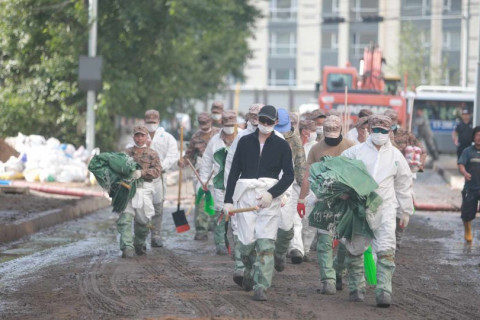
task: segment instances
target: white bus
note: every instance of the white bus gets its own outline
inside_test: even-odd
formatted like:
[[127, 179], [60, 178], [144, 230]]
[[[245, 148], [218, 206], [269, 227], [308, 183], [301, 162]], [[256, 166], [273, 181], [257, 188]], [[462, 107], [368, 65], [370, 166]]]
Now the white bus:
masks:
[[[462, 109], [468, 109], [473, 116], [473, 108], [475, 97], [475, 88], [471, 87], [437, 86], [418, 86], [414, 98], [413, 110], [414, 120], [417, 109], [423, 109], [428, 120], [433, 134], [437, 149], [441, 153], [453, 153], [457, 150], [452, 139], [452, 133], [456, 125], [460, 119]], [[415, 133], [415, 119], [412, 124]]]

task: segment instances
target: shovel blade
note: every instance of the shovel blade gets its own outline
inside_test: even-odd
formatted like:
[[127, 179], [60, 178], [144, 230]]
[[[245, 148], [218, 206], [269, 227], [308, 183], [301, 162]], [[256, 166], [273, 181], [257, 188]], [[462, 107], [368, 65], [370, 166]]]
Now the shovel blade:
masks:
[[176, 228], [177, 233], [181, 233], [190, 230], [190, 227], [186, 218], [186, 216], [184, 210], [178, 210], [174, 212], [173, 211], [172, 215]]

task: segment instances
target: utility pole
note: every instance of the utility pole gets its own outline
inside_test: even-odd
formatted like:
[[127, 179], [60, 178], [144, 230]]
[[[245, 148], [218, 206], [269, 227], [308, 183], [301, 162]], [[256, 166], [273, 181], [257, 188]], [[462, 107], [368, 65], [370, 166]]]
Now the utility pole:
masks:
[[[480, 101], [480, 41], [478, 41], [478, 49], [477, 60], [476, 81], [476, 91], [474, 108], [473, 113], [473, 125], [474, 127], [478, 125], [480, 125], [480, 105], [479, 107]], [[479, 26], [478, 34], [480, 37], [480, 23]]]
[[469, 65], [468, 61], [469, 57], [469, 49], [470, 27], [470, 0], [467, 0], [466, 8], [465, 13], [463, 17], [464, 28], [463, 51], [463, 72], [462, 81], [461, 83], [463, 87], [468, 87], [468, 75]]
[[[95, 111], [94, 109], [96, 101], [96, 92], [90, 89], [87, 93], [87, 105], [86, 128], [86, 146], [88, 151], [91, 152], [95, 147]], [[97, 10], [98, 12], [97, 0], [89, 0], [89, 20], [90, 28], [89, 32], [88, 55], [90, 57], [95, 57], [97, 49]]]

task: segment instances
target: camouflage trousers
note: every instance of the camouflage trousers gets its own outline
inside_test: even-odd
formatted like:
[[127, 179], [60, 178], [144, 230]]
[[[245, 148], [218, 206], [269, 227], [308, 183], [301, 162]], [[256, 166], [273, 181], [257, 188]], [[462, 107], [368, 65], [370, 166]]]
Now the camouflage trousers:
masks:
[[253, 278], [254, 285], [253, 289], [255, 290], [259, 288], [266, 290], [271, 286], [274, 269], [274, 260], [273, 255], [275, 248], [275, 241], [270, 239], [257, 239], [254, 243], [246, 245], [242, 244], [240, 241], [236, 244], [239, 248], [244, 266], [244, 281], [249, 281]]
[[204, 209], [204, 198], [202, 198], [202, 199], [198, 205], [195, 205], [195, 226], [196, 234], [199, 235], [207, 234], [209, 230], [213, 230], [215, 229], [216, 219], [215, 221], [215, 216], [211, 216], [206, 213]]
[[148, 227], [146, 225], [138, 223], [136, 220], [134, 223], [134, 234], [132, 234], [132, 223], [134, 220], [133, 214], [126, 212], [124, 212], [119, 215], [117, 222], [117, 230], [120, 234], [120, 250], [127, 248], [141, 247], [145, 244], [149, 231]]

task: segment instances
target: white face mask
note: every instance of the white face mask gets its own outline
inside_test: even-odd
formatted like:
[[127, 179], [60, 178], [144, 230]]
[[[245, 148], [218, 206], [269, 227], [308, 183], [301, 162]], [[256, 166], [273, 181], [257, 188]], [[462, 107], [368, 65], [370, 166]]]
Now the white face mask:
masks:
[[221, 114], [215, 113], [211, 115], [212, 119], [217, 121], [220, 120], [221, 120], [222, 116]]
[[309, 136], [307, 141], [310, 142], [315, 141], [317, 137], [317, 133], [315, 132], [310, 132]]
[[149, 132], [155, 132], [157, 129], [159, 125], [155, 123], [148, 123], [150, 124], [145, 124], [146, 127]]
[[323, 134], [323, 126], [317, 126], [316, 128], [316, 132], [318, 135]]
[[268, 134], [270, 133], [274, 130], [274, 126], [265, 126], [260, 123], [259, 122], [258, 127], [259, 131], [264, 134]]
[[230, 135], [234, 133], [234, 127], [223, 127], [223, 129], [222, 129], [225, 134]]
[[370, 136], [373, 143], [378, 146], [382, 146], [390, 139], [389, 134], [375, 133], [371, 133]]
[[252, 132], [256, 130], [258, 125], [258, 122], [256, 125], [251, 123], [250, 120], [247, 123], [247, 130], [252, 131]]

